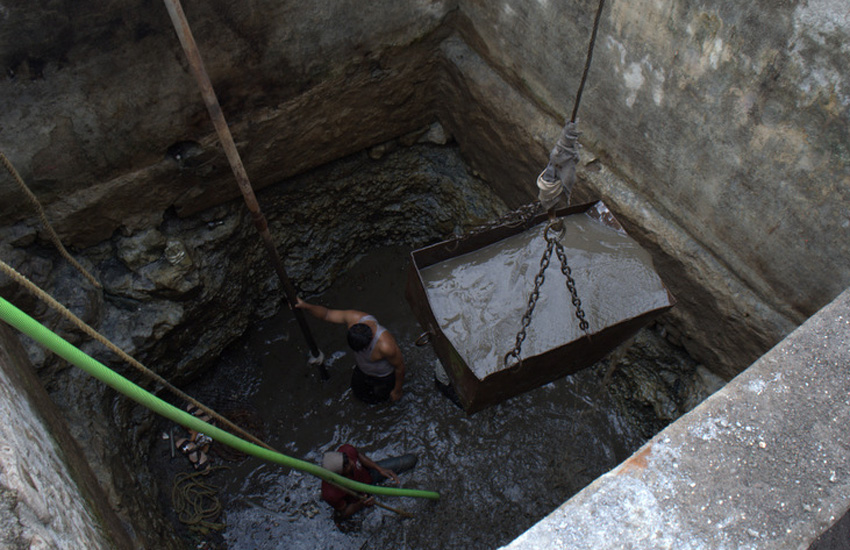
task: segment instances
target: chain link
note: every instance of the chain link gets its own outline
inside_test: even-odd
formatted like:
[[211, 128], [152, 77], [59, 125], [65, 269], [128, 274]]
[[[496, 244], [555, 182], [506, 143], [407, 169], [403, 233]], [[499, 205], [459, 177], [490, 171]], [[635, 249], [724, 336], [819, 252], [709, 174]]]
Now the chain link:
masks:
[[530, 222], [536, 215], [540, 213], [540, 202], [535, 202], [520, 206], [516, 209], [505, 214], [495, 220], [474, 227], [468, 231], [462, 234], [457, 234], [453, 236], [447, 250], [451, 252], [457, 249], [458, 245], [471, 237], [502, 227], [516, 227], [523, 226], [528, 228]]
[[540, 261], [540, 268], [534, 280], [534, 287], [529, 297], [526, 310], [521, 321], [521, 327], [517, 334], [514, 348], [504, 356], [504, 363], [507, 367], [509, 359], [513, 358], [521, 365], [522, 361], [520, 354], [522, 345], [527, 335], [527, 329], [530, 324], [532, 315], [539, 297], [541, 288], [545, 280], [545, 272], [549, 265], [553, 250], [555, 250], [561, 264], [561, 271], [566, 279], [566, 285], [579, 322], [579, 327], [589, 337], [588, 329], [590, 325], [586, 320], [571, 272], [563, 245], [559, 241], [559, 235], [549, 237], [549, 231], [555, 226], [555, 222], [550, 222], [543, 233], [548, 244]]
[[575, 314], [579, 321], [579, 328], [589, 336], [588, 330], [589, 324], [585, 318], [585, 314], [581, 305], [581, 301], [578, 296], [574, 280], [571, 276], [571, 270], [568, 264], [567, 257], [562, 244], [558, 241], [555, 241], [556, 253], [561, 262], [561, 270], [566, 279], [566, 285], [571, 297], [572, 304], [575, 308]]
[[540, 289], [545, 279], [545, 272], [550, 262], [551, 256], [554, 246], [554, 242], [549, 242], [540, 261], [540, 268], [534, 280], [534, 288], [529, 297], [527, 307], [521, 321], [521, 327], [516, 337], [515, 345], [513, 349], [505, 355], [504, 360], [506, 367], [509, 359], [513, 357], [517, 362], [521, 363], [521, 359], [520, 355], [522, 344], [526, 337], [526, 332], [531, 321], [531, 317], [536, 305], [540, 293]]

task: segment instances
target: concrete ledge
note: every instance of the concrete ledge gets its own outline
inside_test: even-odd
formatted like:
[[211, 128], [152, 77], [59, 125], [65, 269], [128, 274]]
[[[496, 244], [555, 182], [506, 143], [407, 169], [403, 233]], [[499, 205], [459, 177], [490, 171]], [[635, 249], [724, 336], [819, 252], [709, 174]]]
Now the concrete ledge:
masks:
[[850, 540], [837, 547], [830, 536], [817, 540], [847, 515], [850, 499], [850, 289], [845, 291], [713, 396], [653, 438], [628, 460], [598, 479], [504, 548], [512, 550], [561, 548], [598, 550], [630, 548], [713, 549], [768, 549], [849, 548]]
[[81, 548], [96, 550], [128, 550], [137, 548], [118, 517], [110, 507], [107, 498], [64, 421], [63, 413], [48, 397], [12, 328], [0, 321], [0, 548], [60, 549]]

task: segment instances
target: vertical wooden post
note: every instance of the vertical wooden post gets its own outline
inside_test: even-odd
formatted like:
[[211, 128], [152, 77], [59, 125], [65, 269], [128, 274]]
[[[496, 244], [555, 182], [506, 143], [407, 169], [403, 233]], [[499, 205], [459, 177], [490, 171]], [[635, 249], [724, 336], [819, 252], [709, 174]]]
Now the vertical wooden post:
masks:
[[206, 70], [179, 0], [164, 0], [167, 9], [194, 76], [196, 80], [213, 123], [246, 204], [252, 216], [254, 224], [262, 239], [275, 270], [279, 278], [289, 305], [300, 327], [309, 348], [312, 357], [318, 366], [322, 379], [329, 378], [325, 365], [321, 360], [322, 355], [317, 346], [302, 311], [295, 308], [297, 292], [290, 280], [270, 234], [267, 222], [256, 199], [255, 195]]

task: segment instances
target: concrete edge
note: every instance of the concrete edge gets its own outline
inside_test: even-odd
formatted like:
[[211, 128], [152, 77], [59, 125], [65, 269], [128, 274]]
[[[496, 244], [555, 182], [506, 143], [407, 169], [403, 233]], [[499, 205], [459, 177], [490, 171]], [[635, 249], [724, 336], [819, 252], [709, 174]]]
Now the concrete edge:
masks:
[[614, 470], [602, 476], [504, 548], [510, 550], [561, 548], [600, 550], [618, 548], [734, 549], [813, 548], [819, 538], [846, 515], [850, 506], [850, 378], [845, 371], [850, 363], [850, 292], [849, 288], [711, 397], [657, 435]]

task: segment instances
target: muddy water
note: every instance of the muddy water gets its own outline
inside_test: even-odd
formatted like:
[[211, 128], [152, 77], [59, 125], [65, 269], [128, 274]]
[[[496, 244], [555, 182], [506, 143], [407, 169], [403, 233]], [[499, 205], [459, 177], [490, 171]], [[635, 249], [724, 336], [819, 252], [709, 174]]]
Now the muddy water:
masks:
[[217, 462], [230, 468], [213, 472], [209, 481], [220, 488], [226, 524], [222, 544], [234, 549], [435, 549], [486, 549], [506, 544], [598, 476], [628, 457], [641, 443], [639, 436], [626, 430], [627, 422], [605, 406], [605, 394], [599, 392], [602, 364], [469, 417], [434, 388], [434, 370], [437, 360], [431, 348], [412, 344], [421, 332], [403, 296], [409, 249], [383, 248], [370, 253], [331, 289], [311, 301], [332, 307], [360, 309], [373, 314], [394, 333], [403, 350], [408, 370], [403, 398], [395, 405], [367, 406], [354, 399], [348, 387], [353, 360], [344, 343], [344, 327], [310, 320], [313, 333], [326, 356], [331, 378], [323, 383], [306, 361], [307, 350], [289, 310], [257, 324], [239, 344], [226, 351], [215, 370], [189, 390], [214, 405], [239, 402], [258, 410], [264, 421], [265, 441], [285, 454], [319, 464], [322, 453], [349, 442], [375, 459], [411, 452], [419, 454], [419, 465], [412, 471], [401, 474], [402, 486], [439, 491], [443, 497], [438, 501], [383, 497], [385, 504], [411, 512], [416, 516], [407, 520], [378, 506], [360, 513], [344, 532], [334, 524], [330, 508], [320, 500], [317, 478], [250, 458], [239, 463]]
[[[503, 358], [513, 347], [546, 246], [544, 236], [545, 222], [524, 232], [475, 251], [430, 266], [420, 271], [434, 315], [444, 333], [480, 380], [505, 367]], [[564, 230], [560, 237], [591, 333], [669, 304], [668, 295], [661, 280], [653, 270], [651, 258], [632, 238], [584, 213], [563, 217]], [[562, 346], [583, 337], [559, 259], [553, 252], [523, 345], [523, 357], [528, 358]]]

